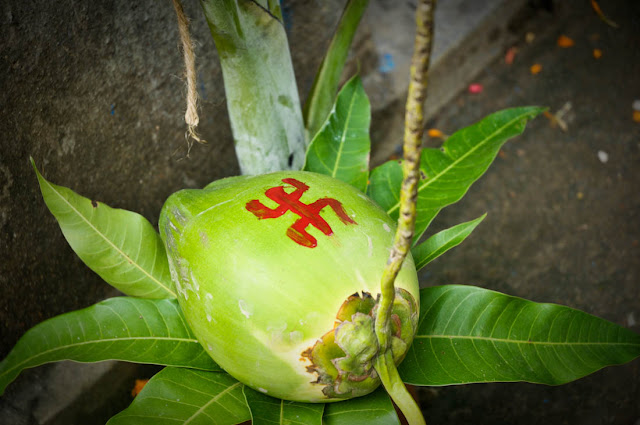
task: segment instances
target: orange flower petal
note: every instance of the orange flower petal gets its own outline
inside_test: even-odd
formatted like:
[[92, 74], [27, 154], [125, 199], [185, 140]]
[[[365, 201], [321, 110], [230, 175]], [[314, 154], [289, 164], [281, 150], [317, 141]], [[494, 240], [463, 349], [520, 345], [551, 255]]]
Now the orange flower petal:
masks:
[[537, 63], [530, 67], [530, 70], [531, 74], [535, 75], [541, 72], [542, 70], [542, 65], [541, 65]]
[[596, 59], [600, 59], [602, 56], [602, 50], [597, 48], [593, 50], [593, 57]]
[[563, 35], [561, 35], [557, 40], [557, 44], [559, 47], [566, 48], [572, 47], [575, 44], [573, 40], [567, 36]]
[[432, 138], [443, 138], [444, 136], [444, 135], [440, 130], [433, 128], [428, 130], [428, 136]]
[[132, 397], [133, 397], [137, 396], [147, 383], [150, 379], [137, 379], [136, 378], [134, 387], [131, 392]]
[[640, 111], [633, 111], [633, 121], [639, 123], [640, 123]]

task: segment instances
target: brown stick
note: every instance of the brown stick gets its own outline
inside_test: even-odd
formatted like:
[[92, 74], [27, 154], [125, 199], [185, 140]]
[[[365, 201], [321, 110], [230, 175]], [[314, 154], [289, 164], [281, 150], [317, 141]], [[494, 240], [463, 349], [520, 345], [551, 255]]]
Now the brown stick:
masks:
[[394, 281], [411, 246], [415, 227], [417, 192], [417, 188], [420, 177], [419, 169], [422, 138], [424, 131], [424, 103], [426, 99], [427, 87], [427, 76], [432, 46], [434, 0], [422, 0], [417, 4], [416, 15], [416, 34], [411, 65], [411, 74], [406, 107], [403, 155], [403, 180], [401, 188], [398, 227], [395, 235], [394, 244], [382, 276], [380, 308], [376, 324], [376, 334], [382, 350], [388, 346], [388, 323], [395, 293]]

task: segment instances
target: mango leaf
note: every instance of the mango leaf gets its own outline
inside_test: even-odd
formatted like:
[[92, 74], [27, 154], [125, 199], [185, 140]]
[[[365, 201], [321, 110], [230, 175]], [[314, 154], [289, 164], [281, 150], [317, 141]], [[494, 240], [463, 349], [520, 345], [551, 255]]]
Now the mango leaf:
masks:
[[360, 79], [357, 75], [347, 82], [338, 95], [335, 106], [321, 130], [317, 134], [311, 143], [307, 152], [304, 170], [328, 175], [350, 184], [364, 192], [366, 190], [368, 175], [370, 144], [369, 134], [370, 116], [370, 105]]
[[120, 360], [132, 362], [169, 365], [219, 371], [220, 369], [200, 345], [188, 326], [176, 300], [172, 299], [150, 300], [126, 297], [118, 297], [103, 301], [90, 307], [58, 316], [42, 322], [25, 333], [5, 359], [0, 364], [0, 394], [15, 379], [22, 370], [55, 361], [70, 360], [81, 362], [94, 362], [106, 360]]
[[[477, 123], [458, 131], [448, 138], [443, 145], [442, 149], [426, 148], [422, 150], [420, 169], [423, 176], [418, 186], [417, 214], [414, 243], [418, 241], [433, 219], [441, 209], [460, 200], [472, 184], [484, 173], [495, 158], [501, 147], [508, 139], [522, 133], [527, 122], [542, 112], [545, 108], [535, 107], [522, 107], [504, 110], [490, 115]], [[388, 162], [372, 171], [369, 195], [396, 220], [398, 216], [400, 187], [402, 179], [401, 166], [396, 162]]]
[[332, 403], [328, 403], [325, 408], [324, 417], [324, 425], [391, 425], [400, 424], [397, 414], [391, 401], [388, 395], [384, 389], [381, 387], [367, 396], [359, 397], [344, 401]]
[[256, 175], [283, 170], [298, 170], [303, 166], [307, 141], [297, 87], [286, 34], [278, 0], [249, 1], [245, 0], [201, 0], [201, 4], [218, 52], [222, 69], [228, 110], [235, 144], [236, 153], [242, 174]]
[[190, 369], [167, 367], [151, 378], [129, 407], [110, 419], [106, 425], [160, 425], [199, 424], [234, 425], [250, 420], [250, 414], [242, 392], [243, 385], [224, 372], [207, 372]]
[[303, 109], [303, 115], [307, 133], [312, 139], [325, 121], [334, 103], [334, 98], [337, 91], [341, 76], [348, 54], [352, 42], [362, 16], [368, 4], [368, 0], [349, 0], [346, 5], [337, 28], [317, 73]]
[[120, 209], [113, 209], [105, 204], [90, 200], [77, 194], [70, 189], [48, 182], [39, 172], [31, 158], [45, 203], [57, 220], [66, 239], [72, 248], [85, 264], [112, 286], [128, 295], [146, 298], [175, 298], [176, 294], [170, 274], [166, 252], [159, 235], [145, 218], [136, 213]]
[[424, 242], [412, 248], [411, 251], [415, 264], [416, 270], [420, 270], [430, 262], [454, 247], [458, 245], [468, 237], [475, 228], [486, 216], [485, 214], [474, 220], [460, 224], [444, 230], [432, 236]]
[[448, 285], [421, 289], [420, 323], [413, 344], [399, 369], [403, 381], [417, 385], [447, 385], [480, 382], [504, 382], [523, 381], [553, 385], [564, 384], [594, 372], [606, 366], [627, 363], [640, 355], [640, 335], [607, 321], [565, 306], [537, 303], [472, 286]]
[[[367, 188], [367, 195], [371, 198], [381, 207], [387, 212], [400, 203], [400, 189], [403, 178], [403, 173], [401, 161], [397, 160], [391, 160], [375, 168], [371, 171], [369, 184]], [[397, 212], [394, 218], [397, 219], [398, 215]]]
[[322, 425], [322, 417], [325, 404], [319, 403], [303, 403], [290, 401], [274, 398], [245, 386], [242, 389], [251, 412], [252, 425], [285, 424], [290, 425]]

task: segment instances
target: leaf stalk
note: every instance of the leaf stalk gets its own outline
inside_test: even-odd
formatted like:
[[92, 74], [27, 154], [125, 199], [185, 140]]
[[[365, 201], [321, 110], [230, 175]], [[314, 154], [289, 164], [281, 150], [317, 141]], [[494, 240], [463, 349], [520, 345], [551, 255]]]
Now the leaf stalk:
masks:
[[382, 355], [378, 356], [375, 361], [374, 367], [378, 373], [385, 388], [394, 402], [402, 412], [410, 425], [427, 425], [419, 407], [407, 389], [398, 372], [394, 362], [392, 353], [388, 351]]

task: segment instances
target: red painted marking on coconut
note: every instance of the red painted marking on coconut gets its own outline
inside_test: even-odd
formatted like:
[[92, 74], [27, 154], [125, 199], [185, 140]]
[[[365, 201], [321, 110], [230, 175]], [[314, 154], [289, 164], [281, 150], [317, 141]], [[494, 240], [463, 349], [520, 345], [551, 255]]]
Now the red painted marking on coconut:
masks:
[[309, 185], [292, 178], [284, 178], [283, 182], [296, 188], [292, 193], [286, 193], [283, 186], [278, 186], [266, 190], [265, 195], [279, 205], [274, 209], [267, 207], [258, 200], [252, 200], [246, 204], [246, 209], [261, 219], [275, 218], [283, 216], [288, 210], [301, 217], [294, 224], [287, 229], [287, 236], [298, 244], [306, 247], [313, 248], [317, 246], [317, 239], [305, 230], [310, 225], [315, 227], [327, 236], [331, 236], [333, 232], [330, 226], [319, 214], [322, 209], [329, 206], [344, 225], [358, 224], [347, 215], [340, 201], [332, 198], [322, 198], [310, 204], [306, 204], [300, 201], [301, 196], [309, 189]]

